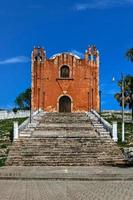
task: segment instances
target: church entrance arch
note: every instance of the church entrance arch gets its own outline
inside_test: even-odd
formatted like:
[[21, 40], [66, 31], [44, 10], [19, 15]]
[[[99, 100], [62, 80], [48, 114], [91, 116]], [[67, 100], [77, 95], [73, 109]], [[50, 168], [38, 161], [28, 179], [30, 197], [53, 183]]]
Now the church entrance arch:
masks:
[[71, 102], [72, 104], [70, 97], [66, 96], [62, 96], [61, 98], [60, 96], [59, 103], [59, 112], [71, 112]]

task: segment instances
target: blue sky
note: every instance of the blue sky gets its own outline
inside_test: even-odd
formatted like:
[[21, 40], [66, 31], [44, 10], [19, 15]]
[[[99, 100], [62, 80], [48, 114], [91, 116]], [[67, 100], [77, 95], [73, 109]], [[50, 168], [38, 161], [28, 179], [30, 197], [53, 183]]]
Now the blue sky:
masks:
[[[6, 0], [1, 2], [0, 11], [0, 89], [0, 108], [10, 108], [14, 106], [14, 99], [19, 93], [29, 87], [31, 82], [30, 75], [30, 62], [31, 52], [34, 46], [43, 46], [46, 50], [47, 58], [58, 52], [69, 51], [77, 52], [77, 54], [82, 55], [89, 44], [95, 44], [100, 52], [100, 84], [102, 92], [102, 109], [120, 109], [114, 98], [114, 93], [118, 91], [117, 82], [121, 78], [121, 73], [126, 74], [133, 74], [133, 63], [131, 63], [125, 59], [124, 55], [127, 50], [133, 46], [133, 0], [73, 0], [60, 0], [56, 1], [40, 0], [37, 1], [33, 0]], [[114, 76], [116, 81], [112, 83], [112, 77]]]

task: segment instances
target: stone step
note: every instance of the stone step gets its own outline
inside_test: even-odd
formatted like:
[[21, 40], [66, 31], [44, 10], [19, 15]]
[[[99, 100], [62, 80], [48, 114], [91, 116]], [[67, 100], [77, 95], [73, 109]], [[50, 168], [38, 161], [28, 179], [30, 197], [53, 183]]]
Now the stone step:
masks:
[[19, 137], [21, 137], [21, 135], [27, 135], [31, 136], [32, 132], [30, 131], [22, 131], [19, 133]]
[[77, 147], [78, 148], [74, 147], [76, 148], [72, 147], [70, 148], [68, 147], [67, 149], [67, 147], [63, 149], [64, 148], [58, 147], [60, 148], [49, 148], [51, 147], [44, 148], [42, 151], [42, 148], [37, 148], [39, 149], [32, 147], [28, 148], [30, 149], [21, 148], [21, 150], [17, 150], [17, 148], [11, 149], [10, 154], [11, 152], [11, 155], [19, 154], [19, 153], [23, 154], [24, 153], [28, 155], [28, 153], [31, 154], [31, 153], [35, 154], [37, 153], [39, 155], [43, 153], [49, 154], [64, 153], [69, 153], [67, 154], [73, 153], [71, 154], [75, 153], [78, 154], [87, 153], [89, 155], [91, 153], [100, 154], [98, 153], [103, 153], [103, 155], [108, 154], [110, 154], [112, 151], [112, 155], [116, 155], [116, 154], [121, 152], [117, 149], [112, 147], [109, 151], [107, 147], [103, 148], [99, 148], [98, 152], [95, 147], [94, 149], [91, 145], [90, 147], [88, 147], [81, 149]]
[[[31, 140], [26, 142], [21, 141], [17, 141], [19, 142], [15, 145], [14, 143], [14, 146], [17, 146], [18, 143], [18, 147], [20, 145], [24, 145], [26, 146], [31, 144], [33, 146], [37, 146], [41, 145], [43, 146], [47, 144], [48, 146], [48, 144], [50, 145], [54, 144], [53, 145], [55, 144], [70, 145], [70, 144], [74, 146], [76, 146], [76, 144], [82, 145], [91, 144], [94, 146], [100, 144], [98, 145], [105, 144], [113, 144], [115, 145], [113, 141], [109, 139], [103, 140], [100, 139], [100, 140], [93, 138], [86, 138], [82, 139], [78, 138], [80, 139], [76, 138], [77, 139], [73, 138], [68, 138], [66, 137], [65, 139], [61, 137], [62, 138], [45, 138], [45, 140], [43, 141], [39, 141], [41, 140], [37, 141], [37, 142], [30, 138], [29, 140]], [[34, 139], [36, 139], [35, 137]]]
[[[52, 147], [53, 145], [53, 147], [58, 145], [59, 146], [66, 147], [64, 146], [70, 147], [83, 146], [81, 147], [88, 146], [86, 147], [90, 146], [94, 146], [95, 149], [97, 146], [98, 144], [98, 146], [103, 145], [100, 147], [104, 147], [109, 146], [111, 148], [110, 144], [111, 146], [112, 144], [114, 148], [115, 144], [113, 142], [109, 141], [106, 142], [105, 140], [105, 142], [101, 141], [95, 141], [94, 143], [93, 139], [91, 143], [91, 141], [86, 142], [84, 141], [75, 141], [71, 142], [73, 141], [65, 142], [66, 141], [62, 142], [54, 141], [39, 143], [40, 142], [36, 143], [34, 142], [30, 143], [32, 142], [27, 143], [29, 142], [25, 143], [20, 143], [17, 145], [13, 145], [13, 147], [16, 147], [14, 148], [21, 146], [25, 146], [26, 148], [28, 144], [28, 147], [32, 146], [33, 147], [37, 147], [39, 146], [45, 148], [43, 147], [47, 148], [45, 147], [50, 146]], [[93, 141], [93, 145], [92, 143]]]
[[52, 136], [55, 137], [67, 137], [65, 138], [70, 137], [78, 137], [76, 138], [81, 137], [86, 137], [87, 139], [88, 135], [91, 137], [96, 137], [95, 135], [93, 136], [93, 134], [88, 132], [87, 133], [83, 132], [83, 133], [78, 132], [80, 133], [75, 133], [75, 130], [74, 132], [70, 132], [64, 131], [65, 132], [61, 131], [58, 131], [59, 133], [52, 131], [34, 131], [31, 136], [35, 138], [39, 138], [52, 137]]
[[[13, 162], [17, 162], [18, 159], [18, 161], [37, 162], [39, 161], [44, 162], [68, 162], [66, 161], [73, 162], [78, 162], [76, 161], [84, 162], [88, 161], [88, 162], [92, 160], [95, 162], [104, 161], [108, 161], [110, 160], [111, 162], [117, 160], [115, 159], [120, 160], [124, 159], [122, 157], [114, 156], [114, 158], [113, 158], [110, 156], [99, 157], [97, 156], [94, 157], [93, 155], [91, 156], [82, 155], [81, 154], [82, 158], [74, 155], [74, 156], [63, 155], [51, 156], [53, 155], [47, 156], [35, 156], [37, 155], [30, 156], [32, 155], [27, 156], [23, 155], [23, 157], [18, 156], [14, 157], [16, 156], [11, 157], [13, 158]], [[11, 158], [10, 156], [9, 158]]]
[[68, 123], [75, 122], [80, 123], [78, 122], [85, 123], [91, 123], [91, 120], [85, 116], [83, 117], [78, 118], [76, 117], [49, 117], [51, 118], [47, 117], [43, 118], [38, 122], [47, 123], [55, 122], [58, 123]]
[[123, 165], [126, 163], [122, 161], [124, 160], [119, 160], [115, 161], [115, 162], [110, 160], [110, 159], [105, 161], [103, 160], [99, 161], [95, 161], [94, 159], [91, 160], [89, 160], [82, 162], [80, 160], [76, 162], [74, 162], [68, 161], [70, 162], [62, 161], [61, 162], [55, 161], [57, 162], [53, 161], [48, 162], [42, 161], [29, 161], [31, 162], [27, 161], [23, 162], [24, 161], [17, 162], [17, 161], [12, 163], [8, 163], [8, 165], [21, 166], [19, 165], [28, 166], [96, 166], [109, 165], [114, 166], [119, 165]]
[[97, 153], [97, 152], [102, 151], [107, 153], [112, 151], [114, 154], [115, 152], [113, 151], [118, 149], [117, 147], [116, 149], [116, 147], [112, 145], [108, 151], [108, 145], [103, 145], [102, 147], [99, 145], [97, 145], [99, 149], [97, 150], [93, 145], [75, 146], [64, 145], [63, 147], [63, 145], [57, 146], [47, 145], [44, 147], [40, 145], [40, 147], [34, 146], [36, 145], [32, 146], [29, 145], [29, 148], [26, 149], [26, 145], [21, 146], [21, 150], [19, 150], [20, 148], [20, 146], [11, 148], [11, 151], [27, 151], [32, 152], [30, 151], [34, 152], [38, 151], [38, 152], [40, 151], [41, 152], [43, 148], [43, 151], [50, 152], [55, 151], [53, 152], [59, 151], [63, 152], [66, 151], [70, 152], [72, 151], [81, 152], [88, 151], [86, 152], [91, 152], [93, 151]]
[[36, 127], [38, 123], [29, 123], [27, 127], [30, 128], [35, 128]]
[[22, 138], [25, 137], [23, 138], [27, 137], [31, 137], [31, 133], [26, 133], [28, 132], [24, 133], [20, 133], [19, 136], [20, 137]]
[[[115, 159], [113, 160], [109, 157], [105, 159], [101, 158], [102, 159], [98, 158], [100, 159], [96, 158], [85, 158], [87, 157], [80, 159], [82, 158], [70, 158], [66, 157], [65, 159], [65, 157], [61, 158], [63, 157], [58, 157], [58, 159], [55, 158], [55, 159], [51, 157], [47, 158], [41, 157], [34, 157], [33, 159], [29, 158], [31, 159], [27, 158], [23, 158], [23, 160], [19, 160], [18, 158], [11, 163], [14, 163], [21, 162], [25, 163], [24, 166], [27, 162], [27, 164], [30, 163], [51, 163], [49, 162], [54, 163], [59, 163], [60, 166], [62, 162], [63, 163], [68, 163], [70, 166], [72, 162], [74, 164], [79, 163], [83, 163], [81, 164], [85, 165], [85, 163], [92, 163], [109, 162], [114, 163], [115, 161]], [[116, 157], [117, 161], [118, 162], [122, 162], [122, 159]]]
[[24, 131], [29, 132], [35, 131], [34, 130], [33, 126], [32, 128], [28, 127], [24, 129]]
[[54, 128], [55, 127], [67, 128], [67, 127], [71, 128], [76, 127], [76, 128], [80, 127], [85, 128], [83, 127], [92, 128], [92, 125], [88, 123], [83, 123], [79, 124], [81, 123], [77, 123], [73, 122], [75, 123], [41, 123], [35, 128], [43, 128], [48, 127], [46, 128], [50, 127]]
[[48, 132], [58, 133], [56, 134], [61, 133], [74, 133], [76, 134], [85, 133], [97, 135], [95, 132], [94, 128], [92, 127], [88, 128], [88, 127], [81, 128], [83, 127], [70, 127], [72, 128], [68, 127], [44, 127], [46, 128], [40, 127], [36, 127], [38, 128], [35, 128], [34, 132], [45, 132], [50, 133]]
[[[78, 151], [74, 152], [72, 149], [69, 151], [66, 150], [62, 151], [58, 150], [52, 151], [54, 150], [48, 151], [49, 150], [41, 151], [30, 151], [32, 150], [26, 151], [22, 150], [20, 154], [20, 152], [18, 153], [11, 152], [10, 154], [11, 158], [12, 156], [16, 157], [14, 156], [19, 156], [19, 155], [28, 157], [29, 156], [42, 156], [49, 157], [49, 156], [57, 158], [59, 156], [67, 156], [69, 159], [69, 157], [73, 157], [78, 156], [79, 158], [85, 156], [89, 158], [91, 157], [95, 158], [96, 157], [102, 157], [102, 154], [105, 159], [106, 155], [108, 157], [110, 156], [111, 157], [110, 153], [112, 152], [106, 152], [106, 153], [102, 151], [102, 149], [97, 152], [94, 150], [89, 150], [91, 151], [86, 150], [82, 151]], [[113, 158], [116, 157], [122, 157], [120, 156], [119, 155], [120, 151], [117, 151], [113, 152]]]

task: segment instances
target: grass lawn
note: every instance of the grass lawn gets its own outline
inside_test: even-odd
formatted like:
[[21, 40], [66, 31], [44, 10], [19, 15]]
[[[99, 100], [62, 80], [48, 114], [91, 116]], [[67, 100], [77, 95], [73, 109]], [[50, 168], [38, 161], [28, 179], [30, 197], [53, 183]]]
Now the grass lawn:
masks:
[[13, 123], [14, 121], [18, 121], [19, 125], [24, 122], [27, 118], [15, 118], [17, 119], [12, 119], [0, 120], [0, 138], [2, 139], [6, 138], [4, 139], [8, 138], [9, 135], [7, 134], [11, 133], [11, 132], [13, 128]]
[[[133, 123], [132, 123], [128, 121], [125, 122], [125, 142], [123, 145], [122, 140], [122, 122], [120, 113], [119, 115], [116, 113], [112, 113], [112, 114], [111, 116], [109, 112], [109, 115], [106, 113], [107, 114], [103, 113], [101, 114], [103, 118], [107, 120], [108, 122], [112, 124], [112, 121], [117, 121], [118, 123], [118, 145], [121, 147], [128, 147], [132, 146], [133, 148]], [[128, 119], [126, 120], [131, 119], [131, 114], [125, 113], [126, 119]]]

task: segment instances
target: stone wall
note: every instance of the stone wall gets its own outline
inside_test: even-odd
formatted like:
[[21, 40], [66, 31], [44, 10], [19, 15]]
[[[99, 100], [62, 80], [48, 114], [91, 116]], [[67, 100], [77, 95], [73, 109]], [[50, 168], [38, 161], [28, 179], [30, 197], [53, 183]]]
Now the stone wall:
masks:
[[29, 117], [30, 115], [30, 111], [17, 111], [17, 113], [12, 112], [14, 111], [9, 111], [5, 110], [4, 111], [0, 111], [0, 120], [5, 119], [21, 118], [25, 117]]
[[129, 163], [129, 164], [133, 165], [133, 147], [126, 147], [128, 148], [124, 148], [124, 154]]

